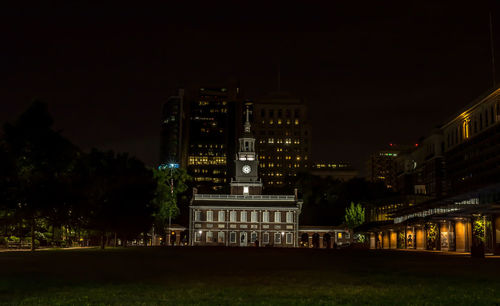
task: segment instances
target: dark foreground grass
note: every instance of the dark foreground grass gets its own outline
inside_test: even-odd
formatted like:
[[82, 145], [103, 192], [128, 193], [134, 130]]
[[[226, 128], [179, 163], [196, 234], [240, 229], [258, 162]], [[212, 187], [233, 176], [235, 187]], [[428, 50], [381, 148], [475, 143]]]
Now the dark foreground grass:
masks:
[[0, 253], [0, 304], [78, 305], [95, 304], [180, 305], [187, 304], [212, 305], [253, 304], [257, 305], [374, 304], [383, 305], [430, 304], [491, 305], [500, 304], [500, 259], [492, 258], [480, 260], [466, 257], [423, 253], [340, 250], [281, 249], [229, 248], [127, 248], [129, 249], [46, 251], [27, 253]]

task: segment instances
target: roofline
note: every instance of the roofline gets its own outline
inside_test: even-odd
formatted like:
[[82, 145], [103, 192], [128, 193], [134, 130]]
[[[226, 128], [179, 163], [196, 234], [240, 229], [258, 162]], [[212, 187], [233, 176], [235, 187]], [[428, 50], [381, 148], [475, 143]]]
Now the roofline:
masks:
[[487, 91], [461, 109], [461, 112], [457, 115], [455, 115], [448, 120], [447, 120], [439, 127], [442, 129], [446, 128], [450, 125], [452, 125], [456, 121], [461, 119], [470, 113], [481, 104], [496, 95], [500, 95], [500, 84], [497, 84], [497, 85]]

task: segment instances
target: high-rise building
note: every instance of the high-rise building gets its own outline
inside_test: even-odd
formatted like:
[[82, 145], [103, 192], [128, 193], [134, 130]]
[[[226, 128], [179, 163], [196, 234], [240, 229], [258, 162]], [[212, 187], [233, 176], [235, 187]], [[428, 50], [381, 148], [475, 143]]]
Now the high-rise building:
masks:
[[311, 129], [307, 117], [307, 108], [302, 100], [294, 97], [287, 93], [281, 92], [274, 92], [256, 101], [253, 106], [253, 116], [255, 136], [258, 144], [257, 148], [257, 152], [259, 156], [259, 170], [265, 189], [276, 191], [291, 192], [298, 172], [307, 170], [311, 151]]
[[181, 164], [182, 156], [183, 128], [183, 115], [184, 93], [184, 89], [179, 89], [178, 95], [169, 97], [163, 106], [162, 113], [161, 133], [160, 156], [160, 165], [169, 165], [174, 164], [177, 166]]
[[392, 150], [393, 144], [390, 144], [390, 149], [384, 150], [379, 151], [371, 155], [367, 163], [368, 176], [368, 180], [372, 182], [381, 181], [389, 188], [393, 188], [395, 184], [396, 180], [396, 164], [395, 160], [400, 152], [401, 151], [395, 148]]
[[230, 169], [233, 169], [236, 139], [240, 129], [236, 126], [242, 122], [238, 119], [241, 108], [238, 98], [239, 87], [202, 87], [189, 92], [187, 107], [188, 126], [187, 131], [189, 139], [185, 148], [187, 155], [187, 171], [193, 177], [194, 183], [201, 192], [207, 193], [220, 191], [227, 186], [232, 174]]

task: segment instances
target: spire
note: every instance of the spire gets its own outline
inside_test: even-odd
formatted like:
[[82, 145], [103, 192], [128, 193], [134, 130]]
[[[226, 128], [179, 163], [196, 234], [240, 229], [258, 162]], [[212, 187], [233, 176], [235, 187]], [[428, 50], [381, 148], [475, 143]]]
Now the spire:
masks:
[[246, 110], [246, 120], [244, 126], [244, 132], [246, 133], [250, 133], [250, 128], [251, 126], [249, 120], [249, 109], [247, 105]]

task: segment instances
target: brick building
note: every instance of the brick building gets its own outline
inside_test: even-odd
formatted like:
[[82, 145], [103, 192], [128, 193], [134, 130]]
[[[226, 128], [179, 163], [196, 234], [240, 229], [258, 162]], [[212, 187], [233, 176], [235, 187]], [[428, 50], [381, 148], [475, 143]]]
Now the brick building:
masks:
[[298, 247], [298, 222], [302, 203], [297, 196], [297, 192], [293, 195], [262, 195], [262, 182], [258, 176], [259, 164], [258, 156], [255, 151], [255, 139], [250, 131], [249, 112], [247, 108], [243, 135], [239, 139], [239, 150], [234, 161], [235, 169], [235, 176], [230, 182], [231, 194], [198, 194], [196, 187], [193, 191], [193, 196], [190, 206], [190, 218], [189, 225], [190, 245], [198, 245], [247, 246]]

